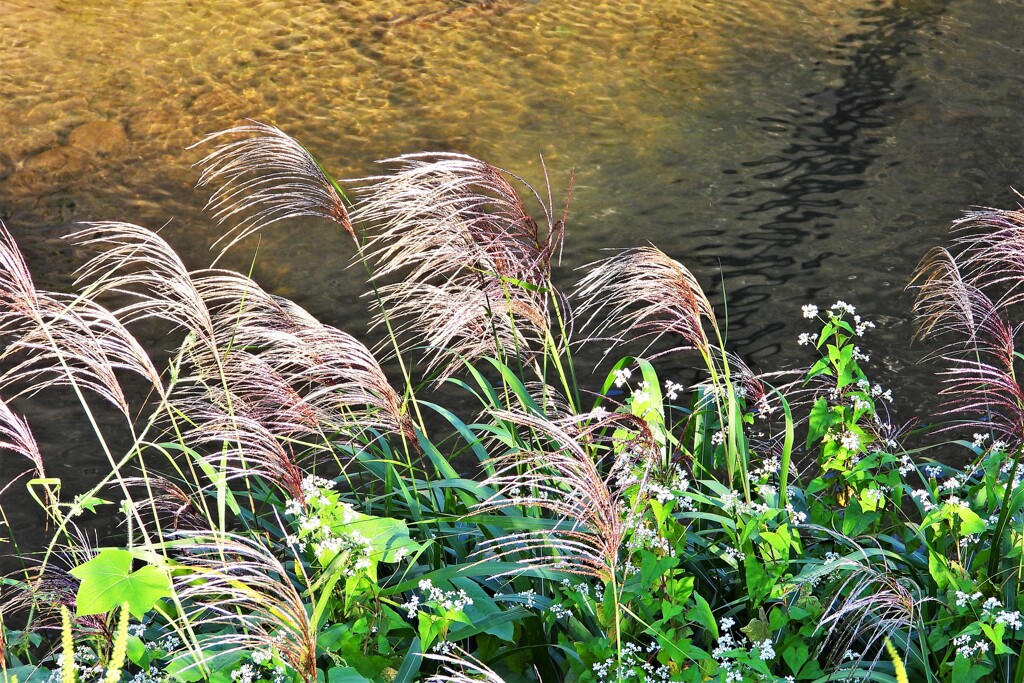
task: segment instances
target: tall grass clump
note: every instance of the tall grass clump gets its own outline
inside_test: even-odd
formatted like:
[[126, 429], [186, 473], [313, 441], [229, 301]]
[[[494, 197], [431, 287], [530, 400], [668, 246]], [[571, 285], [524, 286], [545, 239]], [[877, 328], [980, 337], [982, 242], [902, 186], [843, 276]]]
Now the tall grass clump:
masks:
[[[355, 258], [366, 272], [373, 322], [386, 341], [372, 349], [241, 274], [217, 268], [189, 270], [158, 232], [121, 222], [85, 224], [68, 239], [90, 254], [71, 294], [40, 290], [9, 232], [0, 228], [0, 333], [5, 337], [0, 385], [0, 447], [24, 461], [25, 473], [3, 487], [29, 486], [53, 535], [45, 549], [0, 583], [0, 656], [5, 681], [86, 680], [257, 682], [562, 681], [1020, 681], [1024, 396], [1016, 377], [1015, 314], [1024, 280], [1024, 213], [990, 210], [973, 212], [957, 223], [954, 245], [925, 256], [914, 283], [922, 333], [942, 339], [946, 403], [934, 434], [970, 460], [964, 469], [936, 463], [900, 444], [909, 433], [890, 418], [892, 391], [869, 379], [864, 337], [874, 325], [847, 303], [803, 306], [810, 367], [781, 373], [759, 373], [728, 350], [718, 310], [693, 273], [654, 246], [624, 250], [586, 267], [575, 287], [564, 290], [552, 278], [566, 229], [568, 202], [556, 205], [550, 180], [540, 192], [505, 170], [460, 153], [412, 154], [383, 161], [381, 174], [339, 183], [298, 143], [273, 126], [251, 122], [204, 139], [200, 184], [212, 189], [209, 210], [226, 227], [225, 249], [261, 229], [297, 216], [331, 220], [354, 239]], [[46, 389], [76, 397], [110, 469], [89, 491], [68, 500], [12, 399], [31, 400]], [[118, 500], [126, 531], [118, 540], [90, 541], [80, 522]], [[131, 331], [145, 321], [160, 321], [181, 343], [159, 364]], [[120, 450], [99, 425], [96, 398], [114, 407], [132, 441]], [[658, 372], [665, 356], [695, 365], [699, 379], [688, 387]], [[441, 403], [455, 390], [477, 405], [456, 410]], [[578, 359], [624, 353], [596, 370]], [[128, 372], [143, 379], [144, 395], [125, 389]], [[393, 377], [378, 359], [394, 360]]]

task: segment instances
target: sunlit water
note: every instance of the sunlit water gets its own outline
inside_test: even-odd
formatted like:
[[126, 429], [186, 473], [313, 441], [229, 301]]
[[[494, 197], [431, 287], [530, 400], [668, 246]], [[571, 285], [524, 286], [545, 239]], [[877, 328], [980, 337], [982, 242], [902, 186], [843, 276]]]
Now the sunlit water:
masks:
[[[877, 377], [895, 385], [904, 416], [934, 406], [933, 370], [914, 365], [925, 349], [912, 344], [911, 296], [903, 289], [927, 247], [944, 242], [949, 222], [970, 205], [1013, 206], [1023, 167], [1020, 100], [1024, 78], [1022, 3], [987, 0], [902, 2], [709, 0], [705, 2], [394, 0], [200, 3], [183, 0], [114, 0], [31, 2], [0, 1], [0, 216], [23, 246], [41, 286], [66, 287], [80, 258], [60, 240], [79, 221], [120, 219], [159, 228], [192, 267], [208, 265], [219, 229], [200, 211], [206, 196], [193, 190], [200, 151], [186, 146], [246, 117], [276, 124], [302, 141], [338, 177], [370, 172], [373, 160], [407, 151], [459, 149], [542, 183], [539, 155], [543, 154], [556, 196], [563, 194], [571, 168], [577, 173], [561, 276], [568, 286], [575, 267], [601, 256], [600, 249], [654, 243], [695, 270], [717, 300], [727, 295], [730, 346], [766, 371], [809, 360], [794, 341], [801, 330], [800, 305], [846, 299], [880, 325], [868, 343]], [[294, 298], [322, 319], [360, 335], [366, 323], [360, 271], [348, 268], [350, 241], [332, 225], [293, 221], [264, 234], [254, 275], [266, 289]], [[71, 428], [76, 407], [52, 400], [29, 414], [52, 473], [79, 491], [106, 467], [94, 439]], [[257, 242], [252, 239], [232, 252], [226, 265], [247, 269]], [[0, 480], [24, 469], [6, 458]]]

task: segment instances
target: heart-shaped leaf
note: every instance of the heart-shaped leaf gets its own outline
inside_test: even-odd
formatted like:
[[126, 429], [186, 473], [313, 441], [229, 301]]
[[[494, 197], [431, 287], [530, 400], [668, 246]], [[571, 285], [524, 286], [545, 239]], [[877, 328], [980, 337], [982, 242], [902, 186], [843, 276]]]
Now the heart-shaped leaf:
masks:
[[71, 570], [71, 574], [81, 581], [76, 598], [77, 607], [76, 614], [80, 616], [107, 612], [127, 601], [131, 615], [140, 617], [154, 606], [159, 599], [172, 596], [170, 579], [164, 571], [152, 565], [145, 566], [136, 571], [132, 571], [132, 554], [125, 550], [109, 548], [102, 550], [91, 560]]

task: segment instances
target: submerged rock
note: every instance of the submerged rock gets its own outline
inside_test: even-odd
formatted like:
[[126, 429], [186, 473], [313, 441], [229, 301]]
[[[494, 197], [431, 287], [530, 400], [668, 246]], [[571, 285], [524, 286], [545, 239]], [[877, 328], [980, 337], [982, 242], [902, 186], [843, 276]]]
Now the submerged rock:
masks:
[[95, 120], [84, 124], [74, 129], [68, 137], [68, 145], [84, 150], [93, 154], [102, 155], [110, 154], [120, 150], [127, 146], [128, 139], [124, 129], [120, 123], [112, 121]]
[[79, 174], [87, 167], [87, 160], [81, 150], [66, 146], [58, 146], [45, 150], [26, 159], [24, 163], [24, 170], [63, 176]]
[[12, 158], [0, 150], [0, 180], [4, 180], [14, 172], [16, 166]]

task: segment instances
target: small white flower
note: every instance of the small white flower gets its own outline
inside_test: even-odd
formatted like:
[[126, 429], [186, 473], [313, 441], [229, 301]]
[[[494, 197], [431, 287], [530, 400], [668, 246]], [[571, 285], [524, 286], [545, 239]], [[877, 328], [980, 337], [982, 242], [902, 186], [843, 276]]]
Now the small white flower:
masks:
[[798, 337], [798, 345], [804, 346], [807, 345], [815, 344], [818, 338], [818, 334], [801, 333]]
[[855, 433], [851, 431], [848, 431], [843, 433], [840, 439], [841, 446], [850, 451], [857, 450], [859, 447], [859, 436]]
[[859, 346], [853, 346], [852, 359], [865, 362], [870, 362], [870, 356], [861, 352]]
[[994, 597], [990, 597], [982, 604], [982, 609], [986, 611], [992, 611], [1000, 608], [1003, 606], [1001, 601]]
[[615, 379], [614, 383], [615, 387], [620, 388], [629, 380], [632, 374], [630, 368], [622, 368], [614, 371]]
[[818, 314], [819, 310], [817, 306], [813, 304], [806, 304], [801, 307], [803, 317], [809, 319], [814, 319]]
[[830, 310], [841, 316], [844, 314], [855, 314], [855, 307], [842, 300], [839, 300], [829, 308]]
[[669, 380], [665, 380], [666, 397], [670, 400], [677, 400], [679, 393], [684, 388], [682, 384], [675, 383]]

